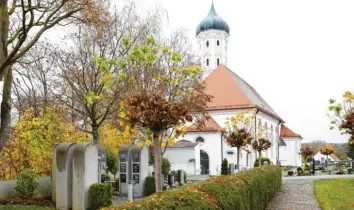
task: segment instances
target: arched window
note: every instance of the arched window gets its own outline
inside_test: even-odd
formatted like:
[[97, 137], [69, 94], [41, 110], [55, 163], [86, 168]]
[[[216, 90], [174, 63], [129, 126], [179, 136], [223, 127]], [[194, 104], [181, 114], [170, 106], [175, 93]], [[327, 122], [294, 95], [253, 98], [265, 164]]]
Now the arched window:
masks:
[[196, 140], [197, 143], [204, 143], [205, 141], [202, 137], [198, 137]]
[[209, 66], [209, 59], [206, 60], [207, 66]]
[[220, 64], [220, 59], [218, 57], [217, 62], [217, 66], [221, 65]]
[[206, 42], [206, 47], [209, 47], [209, 41]]
[[217, 41], [217, 46], [221, 45], [220, 44], [220, 41], [218, 39]]

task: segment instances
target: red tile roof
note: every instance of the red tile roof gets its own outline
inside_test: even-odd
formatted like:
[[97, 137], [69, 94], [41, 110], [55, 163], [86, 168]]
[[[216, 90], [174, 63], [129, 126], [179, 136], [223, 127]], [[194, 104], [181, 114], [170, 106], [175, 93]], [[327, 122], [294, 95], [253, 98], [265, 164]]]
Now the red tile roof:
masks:
[[188, 127], [187, 131], [190, 132], [215, 132], [219, 131], [220, 127], [216, 121], [210, 116], [207, 116], [204, 122], [204, 126], [200, 128], [195, 124], [192, 125]]
[[211, 101], [207, 105], [206, 111], [212, 110], [238, 109], [243, 108], [257, 108], [261, 111], [277, 119], [282, 121], [281, 119], [274, 111], [257, 92], [253, 87], [236, 74], [230, 70], [224, 65], [220, 65], [206, 78], [204, 82], [206, 87], [205, 92], [213, 97]]
[[297, 137], [302, 138], [302, 136], [296, 133], [287, 127], [288, 126], [283, 125], [282, 124], [281, 129], [280, 137]]

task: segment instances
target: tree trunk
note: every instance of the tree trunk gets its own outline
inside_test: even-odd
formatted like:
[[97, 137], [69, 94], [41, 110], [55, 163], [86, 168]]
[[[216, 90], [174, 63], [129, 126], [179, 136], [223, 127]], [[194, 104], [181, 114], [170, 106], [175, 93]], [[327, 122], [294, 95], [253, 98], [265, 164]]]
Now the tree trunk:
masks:
[[160, 142], [158, 133], [154, 133], [153, 137], [154, 153], [154, 170], [155, 182], [155, 186], [156, 192], [158, 192], [162, 191], [161, 186], [161, 167], [162, 163], [161, 162], [162, 158], [161, 151], [161, 142]]
[[[6, 76], [5, 81], [3, 88], [3, 93], [1, 106], [1, 110], [0, 139], [0, 152], [2, 151], [3, 147], [9, 136], [11, 119], [11, 94], [12, 76], [11, 67], [5, 68], [0, 68], [0, 81], [2, 81], [5, 74], [9, 72]], [[0, 66], [4, 62], [8, 55], [7, 48], [7, 43], [9, 32], [9, 20], [8, 5], [7, 7], [8, 1], [2, 0], [0, 3]]]
[[94, 145], [98, 144], [99, 140], [98, 130], [98, 126], [96, 125], [92, 125], [92, 130], [93, 140], [93, 144], [96, 144]]
[[9, 66], [9, 68], [7, 68], [6, 74], [4, 80], [3, 90], [1, 106], [1, 112], [0, 139], [0, 152], [1, 152], [5, 144], [5, 143], [8, 139], [10, 134], [11, 120], [11, 99], [12, 77], [12, 70]]
[[236, 169], [239, 170], [240, 158], [240, 148], [237, 148], [237, 165]]
[[259, 151], [259, 166], [263, 165], [262, 164], [261, 160], [262, 154], [261, 156], [261, 151]]

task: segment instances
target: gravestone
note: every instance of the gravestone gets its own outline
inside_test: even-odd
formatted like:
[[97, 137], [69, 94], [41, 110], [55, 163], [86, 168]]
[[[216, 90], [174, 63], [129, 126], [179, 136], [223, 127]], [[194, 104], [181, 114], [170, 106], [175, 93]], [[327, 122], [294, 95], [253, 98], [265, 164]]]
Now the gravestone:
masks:
[[134, 180], [133, 193], [134, 197], [137, 198], [143, 197], [144, 194], [145, 180], [148, 175], [148, 169], [149, 165], [148, 163], [149, 157], [148, 148], [145, 146], [141, 147], [141, 148], [137, 146], [131, 146], [130, 149], [131, 158], [130, 169], [133, 182]]
[[73, 151], [73, 206], [72, 210], [82, 210], [88, 208], [88, 193], [89, 187], [93, 184], [98, 183], [98, 165], [99, 167], [98, 159], [99, 157], [98, 148], [90, 143], [83, 143], [81, 144], [75, 144]]
[[127, 196], [128, 194], [128, 183], [130, 175], [130, 170], [128, 170], [129, 165], [130, 150], [130, 146], [121, 146], [119, 150], [119, 172], [120, 176], [119, 181], [119, 190], [121, 195], [123, 195]]
[[234, 174], [235, 172], [235, 163], [231, 163], [229, 167], [230, 169], [230, 174]]
[[56, 192], [54, 194], [56, 202], [56, 208], [60, 210], [66, 210], [72, 208], [72, 194], [73, 190], [72, 185], [73, 167], [72, 163], [73, 157], [73, 149], [76, 144], [74, 143], [63, 143], [55, 146], [55, 154], [53, 154], [55, 161], [55, 170], [53, 174], [55, 173], [54, 177], [55, 183], [54, 188]]
[[101, 182], [101, 177], [102, 171], [107, 169], [107, 162], [106, 164], [107, 159], [106, 154], [106, 150], [103, 145], [96, 145], [96, 146], [98, 149], [99, 158], [98, 175], [98, 182]]
[[56, 166], [57, 168], [56, 163], [56, 148], [58, 144], [56, 144], [53, 149], [52, 154], [52, 171], [51, 175], [52, 191], [52, 202], [56, 203]]

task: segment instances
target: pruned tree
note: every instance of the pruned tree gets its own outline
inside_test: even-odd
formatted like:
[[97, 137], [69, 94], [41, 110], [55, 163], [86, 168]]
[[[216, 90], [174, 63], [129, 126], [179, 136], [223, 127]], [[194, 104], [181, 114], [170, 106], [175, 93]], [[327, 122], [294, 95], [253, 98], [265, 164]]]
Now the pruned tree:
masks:
[[251, 144], [252, 140], [253, 140], [253, 136], [252, 132], [254, 123], [253, 122], [255, 112], [251, 113], [253, 112], [247, 110], [242, 112], [238, 113], [234, 116], [226, 120], [226, 125], [225, 132], [226, 130], [227, 134], [225, 137], [226, 141], [230, 147], [236, 147], [237, 149], [237, 169], [239, 169], [241, 148], [246, 148], [246, 147]]
[[323, 146], [320, 151], [321, 154], [326, 155], [326, 159], [328, 162], [328, 156], [335, 153], [335, 147], [331, 144], [327, 144]]
[[312, 148], [308, 146], [306, 147], [301, 148], [301, 154], [302, 158], [306, 161], [304, 162], [310, 162], [315, 154], [315, 150]]
[[[201, 81], [201, 70], [199, 66], [187, 66], [182, 55], [174, 51], [167, 46], [159, 45], [151, 36], [144, 44], [134, 46], [128, 57], [128, 66], [141, 73], [139, 74], [134, 74], [134, 86], [135, 92], [126, 99], [126, 108], [127, 118], [130, 123], [135, 126], [147, 129], [153, 134], [152, 144], [154, 149], [154, 158], [155, 186], [157, 191], [161, 191], [160, 186], [162, 144], [166, 144], [162, 140], [161, 135], [167, 130], [176, 126], [195, 120], [202, 124], [201, 118], [206, 104], [210, 101], [210, 97], [204, 94], [204, 87]], [[194, 115], [194, 113], [202, 113], [199, 115]]]
[[64, 25], [69, 24], [74, 21], [86, 21], [96, 23], [103, 23], [108, 21], [108, 15], [101, 7], [107, 1], [101, 0], [13, 0], [2, 0], [0, 3], [0, 80], [5, 82], [3, 84], [3, 89], [1, 106], [0, 145], [0, 152], [9, 136], [11, 119], [11, 98], [13, 78], [13, 65], [33, 47], [45, 32], [57, 25]]
[[258, 152], [259, 156], [259, 165], [262, 165], [261, 159], [262, 155], [262, 151], [264, 151], [268, 150], [271, 146], [272, 145], [270, 141], [264, 138], [259, 138], [261, 139], [255, 140], [253, 141], [252, 144], [253, 149]]

